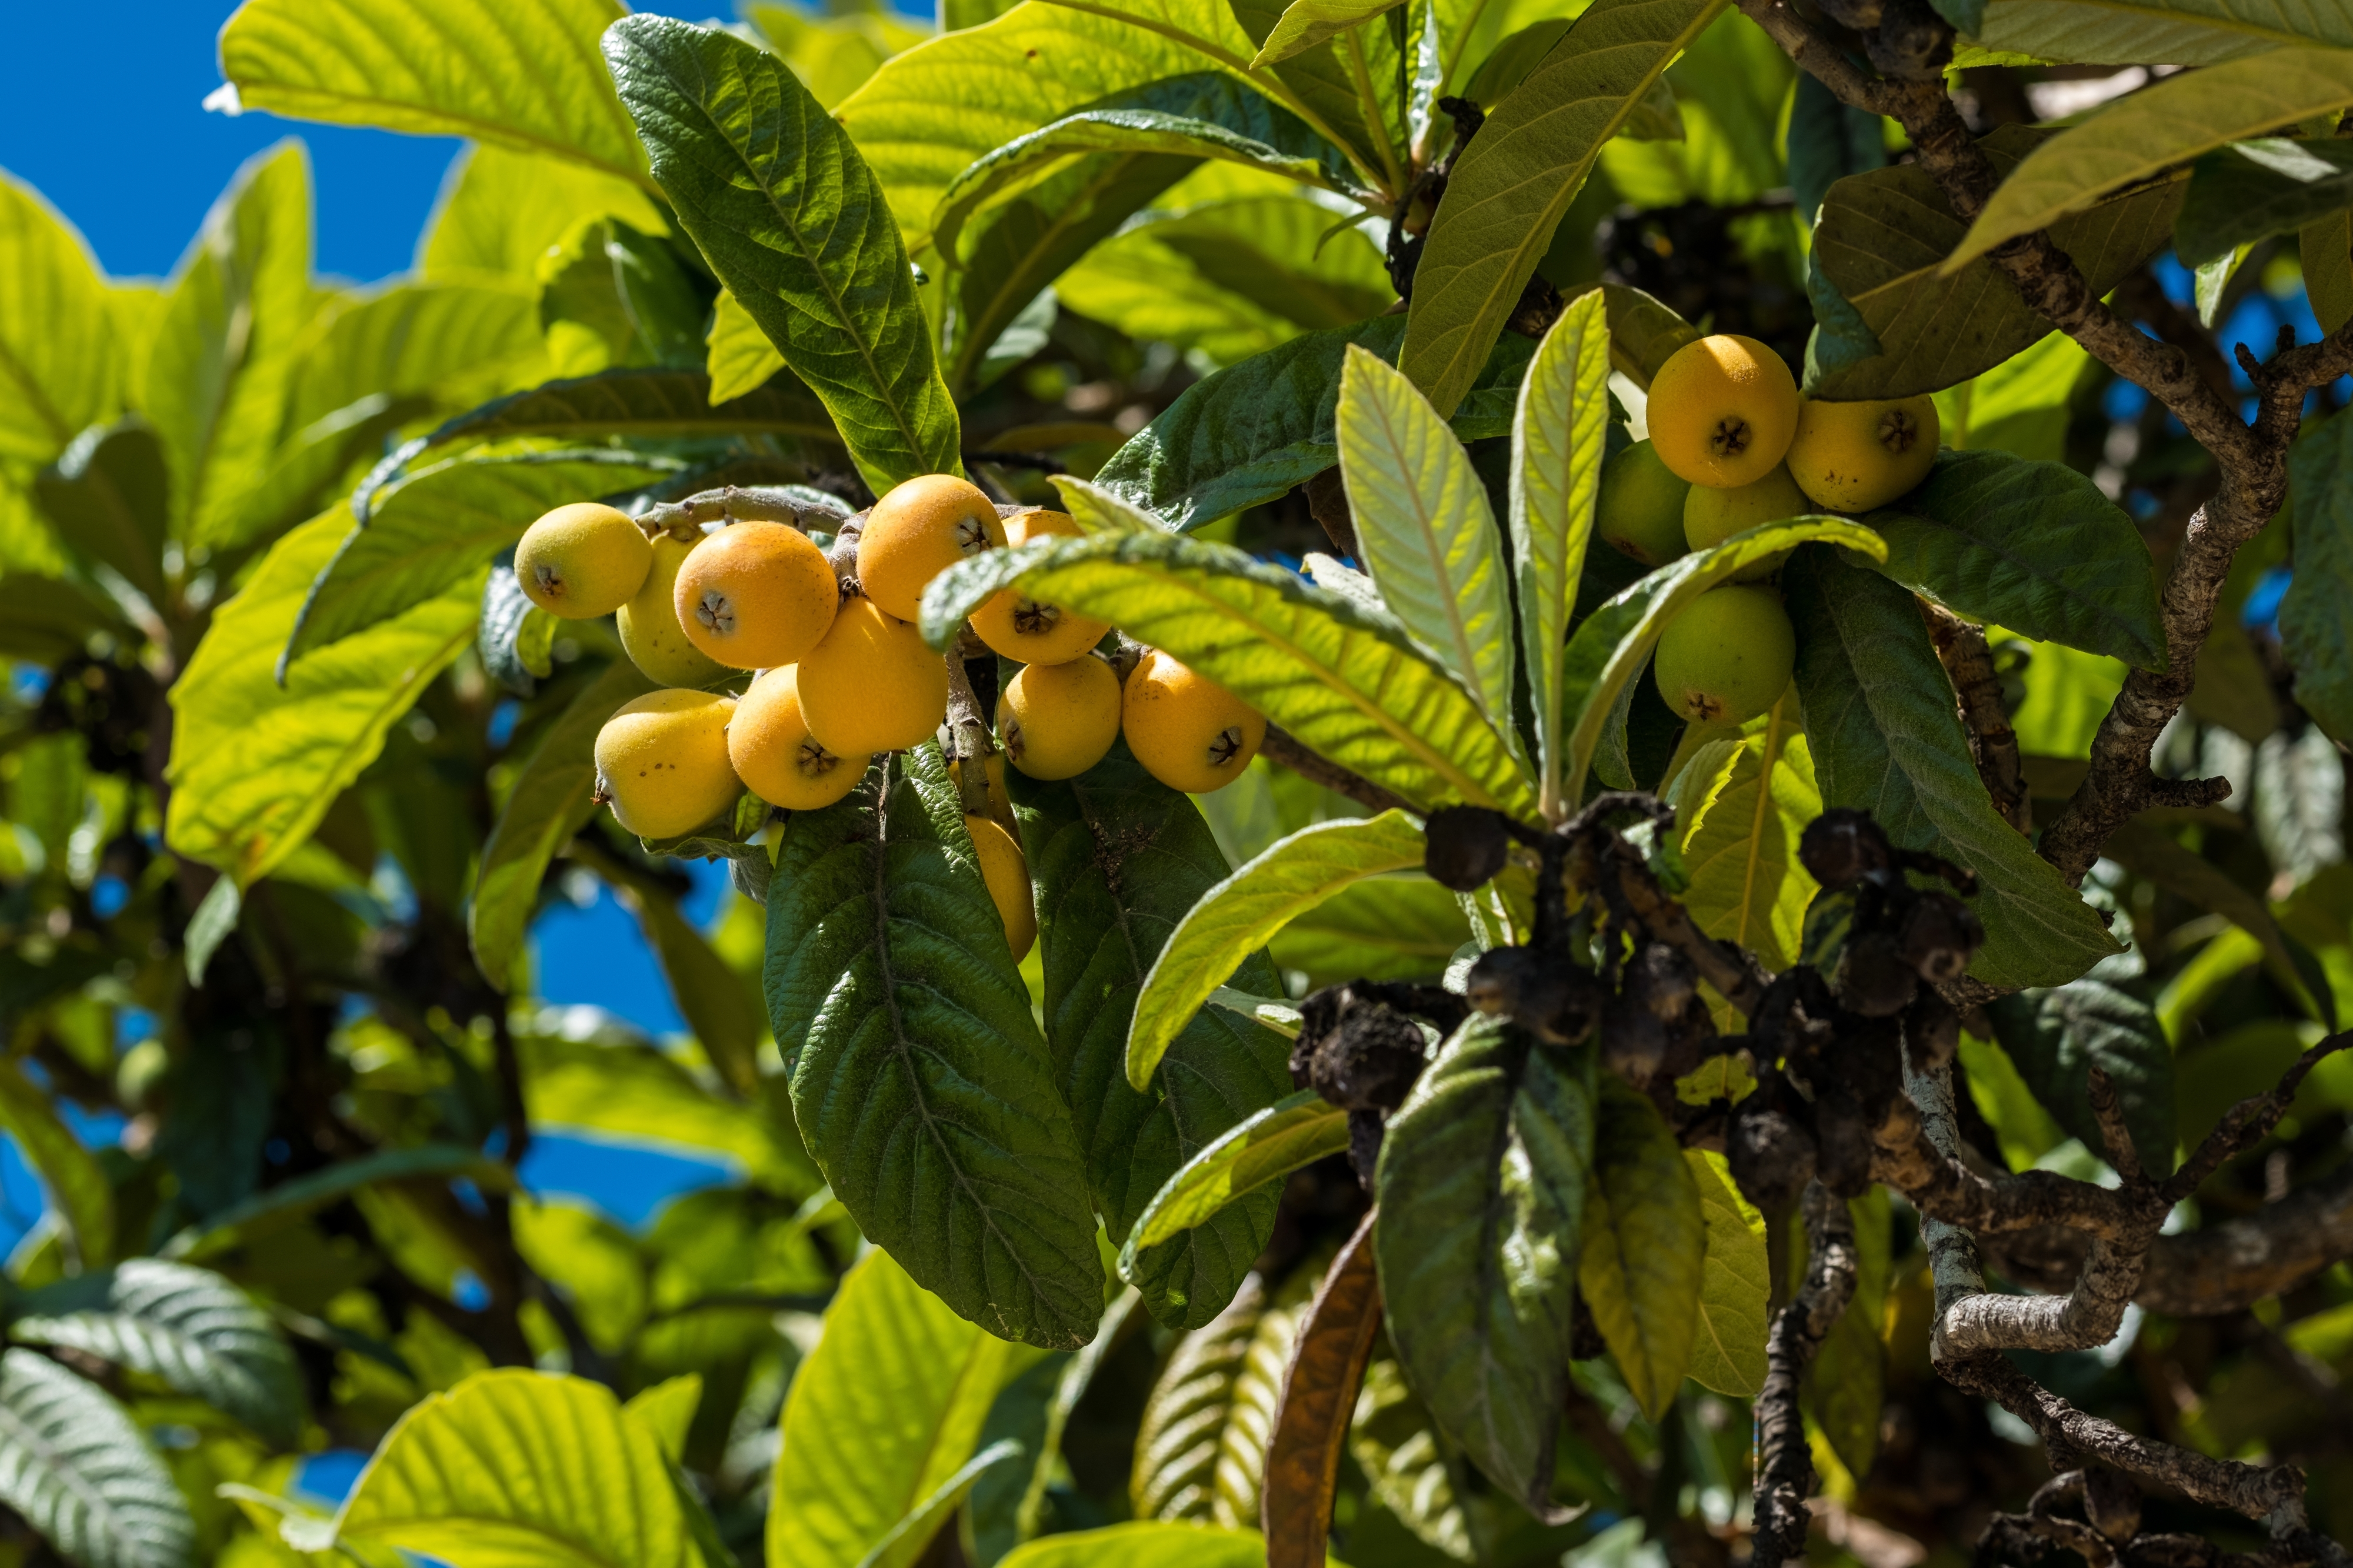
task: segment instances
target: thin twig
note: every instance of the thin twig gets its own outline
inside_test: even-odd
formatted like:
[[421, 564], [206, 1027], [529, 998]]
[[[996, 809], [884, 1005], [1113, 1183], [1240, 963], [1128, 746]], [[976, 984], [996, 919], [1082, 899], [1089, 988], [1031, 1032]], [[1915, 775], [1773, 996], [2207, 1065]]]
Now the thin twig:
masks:
[[1816, 1181], [1809, 1183], [1802, 1203], [1809, 1244], [1809, 1269], [1803, 1287], [1774, 1320], [1767, 1343], [1767, 1373], [1756, 1404], [1757, 1472], [1755, 1505], [1756, 1530], [1750, 1568], [1775, 1568], [1785, 1560], [1802, 1557], [1810, 1515], [1805, 1504], [1816, 1479], [1798, 1399], [1805, 1373], [1853, 1295], [1860, 1259], [1847, 1205]]
[[1376, 813], [1390, 809], [1416, 810], [1409, 801], [1349, 769], [1322, 757], [1281, 727], [1269, 723], [1261, 749], [1262, 755]]

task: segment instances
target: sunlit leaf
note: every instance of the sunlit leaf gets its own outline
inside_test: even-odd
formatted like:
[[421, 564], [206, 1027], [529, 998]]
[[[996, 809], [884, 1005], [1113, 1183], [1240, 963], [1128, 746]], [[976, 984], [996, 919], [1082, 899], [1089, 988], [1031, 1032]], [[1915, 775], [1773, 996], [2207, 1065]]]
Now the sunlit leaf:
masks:
[[1671, 1404], [1691, 1363], [1704, 1288], [1707, 1227], [1698, 1184], [1654, 1103], [1613, 1074], [1603, 1073], [1593, 1115], [1598, 1130], [1592, 1152], [1592, 1189], [1586, 1196], [1583, 1247], [1577, 1270], [1578, 1289], [1632, 1395], [1654, 1419]]
[[1764, 1217], [1745, 1200], [1728, 1179], [1722, 1156], [1697, 1149], [1683, 1152], [1699, 1194], [1706, 1228], [1701, 1289], [1689, 1373], [1701, 1385], [1734, 1397], [1753, 1398], [1760, 1391], [1767, 1373], [1767, 1306], [1771, 1287]]
[[1128, 1258], [1198, 1226], [1244, 1195], [1316, 1160], [1347, 1149], [1346, 1111], [1324, 1100], [1313, 1090], [1299, 1090], [1244, 1120], [1201, 1151], [1162, 1188], [1138, 1219], [1123, 1252], [1123, 1268]]
[[0, 1502], [4, 1502], [69, 1560], [86, 1568], [185, 1568], [195, 1548], [195, 1526], [182, 1494], [127, 1411], [99, 1386], [32, 1350], [14, 1348], [0, 1358]]

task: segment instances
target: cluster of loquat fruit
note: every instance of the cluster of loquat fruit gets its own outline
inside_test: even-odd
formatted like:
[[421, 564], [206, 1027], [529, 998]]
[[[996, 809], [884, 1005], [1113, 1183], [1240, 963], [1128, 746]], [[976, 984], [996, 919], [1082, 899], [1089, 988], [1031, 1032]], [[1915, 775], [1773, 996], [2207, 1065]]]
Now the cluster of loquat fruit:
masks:
[[[1856, 514], [1886, 505], [1924, 480], [1937, 453], [1940, 424], [1928, 395], [1881, 402], [1825, 402], [1802, 398], [1788, 366], [1762, 342], [1741, 335], [1705, 336], [1677, 350], [1652, 378], [1648, 406], [1649, 437], [1619, 452], [1604, 466], [1596, 525], [1607, 543], [1651, 568], [1760, 524], [1820, 512]], [[1669, 621], [1656, 647], [1653, 676], [1662, 699], [1685, 720], [1741, 724], [1769, 709], [1789, 683], [1796, 639], [1779, 592], [1768, 582], [1780, 563], [1774, 557], [1700, 595]]]
[[[519, 584], [533, 604], [565, 619], [614, 616], [624, 650], [641, 672], [665, 688], [626, 703], [603, 725], [595, 745], [598, 795], [624, 828], [647, 839], [682, 837], [727, 812], [744, 789], [785, 811], [815, 810], [838, 803], [860, 782], [874, 754], [920, 746], [947, 721], [955, 649], [933, 653], [914, 626], [923, 591], [941, 572], [980, 552], [1080, 532], [1067, 513], [997, 506], [966, 479], [935, 473], [906, 480], [841, 528], [831, 557], [797, 525], [758, 519], [663, 525], [586, 501], [555, 508], [526, 531], [514, 557]], [[1097, 765], [1123, 733], [1137, 761], [1166, 785], [1204, 794], [1239, 778], [1264, 740], [1265, 719], [1217, 684], [1155, 648], [1115, 660], [1098, 651], [1110, 626], [1027, 596], [1018, 586], [998, 592], [970, 616], [970, 630], [990, 651], [1022, 665], [1002, 686], [994, 722], [1012, 766], [1038, 780], [1068, 780]], [[966, 802], [965, 826], [1016, 959], [1026, 954], [1037, 933], [1032, 891], [997, 755], [986, 757], [986, 813], [970, 810], [982, 793], [964, 779], [965, 758], [952, 763]], [[746, 671], [753, 677], [740, 694], [725, 689]]]

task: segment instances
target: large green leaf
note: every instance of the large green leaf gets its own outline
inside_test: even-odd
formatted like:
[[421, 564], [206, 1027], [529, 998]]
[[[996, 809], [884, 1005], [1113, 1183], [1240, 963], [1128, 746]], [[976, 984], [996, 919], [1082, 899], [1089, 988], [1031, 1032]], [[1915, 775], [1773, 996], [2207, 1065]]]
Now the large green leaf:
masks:
[[[1401, 57], [1404, 15], [1398, 14], [1381, 26], [1355, 28], [1249, 72], [1251, 79], [1347, 151], [1370, 186], [1390, 193], [1402, 193], [1411, 176], [1406, 166], [1407, 113], [1403, 97], [1413, 64]], [[1153, 26], [1181, 18], [1178, 26], [1214, 16], [1220, 24], [1240, 24], [1241, 46], [1240, 60], [1224, 59], [1225, 37], [1213, 47], [1223, 63], [1246, 68], [1274, 37], [1286, 5], [1282, 0], [1109, 0], [1102, 8], [1124, 10]]]
[[379, 1542], [441, 1560], [455, 1568], [688, 1568], [695, 1561], [668, 1466], [649, 1426], [628, 1418], [611, 1392], [589, 1379], [502, 1368], [478, 1373], [410, 1408], [383, 1440], [335, 1518], [335, 1538], [357, 1543]]
[[2353, 205], [2353, 146], [2335, 142], [2263, 138], [2216, 150], [2198, 159], [2176, 227], [2176, 251], [2183, 265], [2196, 269], [2230, 256], [2239, 246], [2298, 230], [2306, 224]]
[[798, 1199], [824, 1184], [787, 1127], [778, 1131], [754, 1108], [713, 1095], [683, 1064], [657, 1047], [640, 1043], [608, 1045], [528, 1035], [519, 1040], [525, 1102], [533, 1125], [573, 1129], [602, 1141], [723, 1156], [754, 1183]]
[[1976, 769], [1950, 691], [1911, 594], [1876, 574], [1841, 562], [1828, 551], [1805, 550], [1783, 574], [1799, 640], [1796, 676], [1824, 804], [1868, 809], [1899, 846], [1939, 853], [1978, 873], [1978, 910], [1989, 934], [1969, 972], [1989, 984], [2012, 987], [2063, 984], [2119, 948], [2095, 913], [1994, 809]]
[[1819, 886], [1796, 858], [1799, 836], [1822, 808], [1806, 736], [1797, 727], [1796, 703], [1786, 699], [1771, 710], [1758, 732], [1740, 741], [1713, 795], [1699, 809], [1687, 800], [1678, 805], [1682, 858], [1689, 885], [1683, 899], [1704, 932], [1756, 952], [1769, 970], [1778, 971], [1798, 960], [1804, 914]]
[[1753, 1398], [1761, 1389], [1767, 1372], [1767, 1306], [1771, 1287], [1764, 1217], [1745, 1200], [1727, 1178], [1722, 1156], [1698, 1150], [1684, 1150], [1683, 1155], [1698, 1194], [1704, 1222], [1704, 1256], [1689, 1373], [1701, 1385], [1736, 1398]]
[[497, 144], [477, 143], [467, 150], [444, 184], [445, 194], [418, 244], [417, 271], [427, 279], [469, 279], [488, 273], [535, 287], [542, 281], [542, 268], [572, 235], [595, 220], [615, 217], [644, 235], [666, 235], [670, 227], [645, 184], [565, 157], [519, 152]]
[[2282, 49], [2168, 78], [2106, 105], [2035, 149], [2002, 181], [1941, 269], [1946, 276], [2011, 238], [2050, 226], [2063, 216], [2086, 211], [2106, 195], [2142, 182], [2216, 149], [2353, 104], [2353, 51]]
[[1271, 33], [1262, 41], [1253, 66], [1271, 65], [1310, 49], [1394, 7], [1401, 0], [1290, 0]]
[[1289, 836], [1202, 893], [1183, 915], [1144, 980], [1125, 1043], [1125, 1078], [1139, 1088], [1150, 1083], [1170, 1045], [1198, 1015], [1212, 992], [1233, 978], [1240, 966], [1291, 920], [1365, 877], [1421, 865], [1426, 847], [1420, 825], [1404, 812], [1393, 809], [1370, 819], [1320, 823]]
[[847, 1275], [826, 1314], [823, 1337], [795, 1375], [782, 1418], [781, 1446], [774, 1469], [765, 1542], [769, 1561], [817, 1568], [906, 1568], [930, 1542], [930, 1531], [892, 1531], [966, 1464], [999, 1388], [1018, 1368], [1015, 1348], [975, 1327], [914, 1282], [886, 1253], [872, 1252]]
[[615, 24], [605, 42], [614, 78], [651, 154], [653, 173], [713, 270], [774, 342], [797, 376], [823, 401], [868, 481], [878, 492], [913, 474], [958, 470], [958, 419], [935, 363], [910, 262], [882, 192], [845, 131], [824, 111], [781, 60], [729, 34], [650, 16]]
[[1989, 1005], [1996, 1038], [2036, 1098], [2066, 1131], [2104, 1159], [2107, 1150], [2089, 1098], [2087, 1069], [2095, 1064], [2104, 1069], [2118, 1092], [2126, 1124], [2144, 1169], [2160, 1177], [2173, 1169], [2176, 1129], [2173, 1051], [2155, 1013], [2145, 1002], [2105, 983], [2084, 980], [2045, 991], [2023, 993]]
[[1142, 1519], [1209, 1522], [1214, 1517], [1219, 1489], [1219, 1468], [1228, 1430], [1235, 1425], [1237, 1388], [1261, 1329], [1271, 1316], [1268, 1284], [1254, 1272], [1246, 1278], [1237, 1295], [1210, 1323], [1177, 1338], [1145, 1404], [1136, 1435], [1129, 1495], [1137, 1515]]
[[1973, 37], [1982, 48], [2054, 61], [2124, 65], [2160, 60], [2186, 65], [2211, 65], [2302, 42], [2353, 48], [2353, 17], [2327, 0], [1989, 0]]
[[11, 1338], [34, 1343], [69, 1348], [162, 1381], [230, 1415], [281, 1451], [296, 1446], [304, 1412], [301, 1376], [291, 1353], [267, 1313], [221, 1276], [201, 1268], [148, 1258], [135, 1258], [29, 1292], [17, 1300], [6, 1331]]
[[2006, 361], [1935, 395], [1942, 444], [1957, 450], [2001, 450], [2035, 460], [2056, 461], [2064, 458], [2070, 405], [2098, 369], [2096, 361], [2070, 337], [2053, 331]]
[[1534, 789], [1511, 751], [1454, 677], [1416, 648], [1393, 619], [1224, 546], [1170, 537], [1122, 533], [992, 552], [951, 569], [926, 589], [923, 626], [927, 637], [943, 644], [976, 605], [1017, 579], [1034, 596], [1109, 622], [1223, 685], [1319, 752], [1424, 807], [1452, 800], [1496, 806], [1525, 816], [1534, 811]]
[[[1180, 531], [1280, 497], [1337, 461], [1336, 405], [1345, 350], [1356, 344], [1393, 363], [1407, 330], [1399, 317], [1382, 316], [1356, 326], [1308, 333], [1196, 383], [1118, 451], [1095, 477], [1097, 483]], [[1507, 337], [1498, 343], [1451, 422], [1456, 436], [1470, 440], [1506, 434], [1520, 376], [1532, 351], [1525, 339]]]
[[100, 1387], [33, 1351], [11, 1348], [0, 1360], [0, 1500], [79, 1568], [185, 1568], [193, 1561], [195, 1528], [183, 1495], [127, 1412]]
[[1591, 1191], [1597, 1121], [1592, 1053], [1543, 1049], [1502, 1019], [1475, 1016], [1451, 1036], [1388, 1124], [1377, 1167], [1376, 1248], [1390, 1336], [1408, 1380], [1442, 1428], [1503, 1488], [1542, 1517], [1555, 1512], [1549, 1501], [1556, 1432], [1568, 1384], [1568, 1353], [1582, 1220]]
[[1419, 873], [1359, 880], [1293, 921], [1269, 944], [1270, 954], [1281, 969], [1303, 973], [1311, 988], [1356, 979], [1436, 981], [1472, 934], [1461, 897]]
[[2292, 449], [2289, 459], [2295, 528], [2295, 572], [2280, 608], [2282, 647], [2295, 672], [2295, 699], [2328, 735], [2341, 742], [2353, 741], [2353, 636], [2348, 636], [2348, 622], [2353, 622], [2353, 420], [2338, 416], [2307, 433]]
[[2143, 668], [2164, 668], [2168, 653], [2158, 607], [2155, 569], [2137, 527], [2089, 478], [2058, 462], [2030, 462], [2003, 452], [1943, 452], [1924, 485], [1864, 521], [1884, 538], [1887, 554], [1879, 569], [1896, 582], [1975, 621], [1997, 623], [2028, 637], [2122, 658]]
[[786, 1051], [793, 1105], [802, 1135], [860, 1229], [959, 1312], [1001, 1336], [1060, 1349], [1083, 1342], [1095, 1327], [1103, 1297], [1082, 1152], [965, 827], [955, 786], [935, 746], [886, 759], [839, 805], [787, 818], [767, 904], [766, 990], [774, 1035]]
[[0, 1124], [15, 1140], [19, 1152], [39, 1176], [67, 1228], [75, 1257], [84, 1268], [96, 1268], [114, 1256], [117, 1215], [113, 1187], [103, 1166], [61, 1118], [51, 1097], [11, 1062], [0, 1062]]
[[1386, 606], [1447, 666], [1460, 674], [1493, 725], [1512, 741], [1514, 659], [1509, 569], [1484, 486], [1461, 444], [1409, 380], [1378, 357], [1351, 344], [1345, 355], [1336, 414], [1342, 471], [1363, 560]]
[[287, 643], [283, 668], [290, 671], [318, 652], [446, 596], [459, 583], [479, 583], [485, 565], [516, 542], [533, 521], [555, 507], [581, 498], [638, 489], [675, 471], [673, 463], [622, 450], [592, 449], [459, 456], [410, 473], [395, 486], [373, 491], [368, 515], [354, 524], [311, 589]]
[[1577, 1273], [1581, 1294], [1631, 1394], [1654, 1420], [1671, 1405], [1691, 1363], [1704, 1280], [1707, 1227], [1700, 1190], [1672, 1132], [1652, 1101], [1613, 1074], [1601, 1074], [1594, 1118], [1598, 1126]]
[[119, 344], [103, 279], [82, 237], [36, 190], [0, 174], [0, 457], [40, 464], [52, 460], [82, 430], [110, 415], [117, 405], [126, 356]]
[[1629, 121], [1670, 63], [1695, 40], [1724, 7], [1724, 0], [1597, 0], [1527, 78], [1497, 106], [1454, 165], [1417, 268], [1410, 324], [1399, 364], [1441, 412], [1451, 414], [1463, 398], [1604, 143]]
[[77, 437], [53, 465], [35, 479], [35, 493], [60, 539], [82, 557], [115, 571], [155, 605], [166, 603], [162, 558], [169, 529], [167, 473], [164, 453], [153, 429], [133, 416], [109, 426], [94, 426]]
[[221, 68], [236, 90], [230, 103], [303, 119], [376, 127], [416, 134], [463, 136], [516, 152], [555, 155], [643, 183], [645, 161], [596, 52], [599, 35], [628, 9], [615, 0], [535, 0], [525, 7], [487, 0], [246, 0], [220, 33]]
[[[1266, 1561], [1266, 1542], [1255, 1531], [1221, 1529], [1201, 1524], [1153, 1521], [1126, 1522], [1098, 1529], [1054, 1535], [1019, 1546], [999, 1562], [999, 1568], [1261, 1568]], [[1326, 1559], [1333, 1568], [1345, 1568], [1335, 1559]]]
[[375, 759], [390, 727], [472, 638], [481, 594], [480, 575], [304, 660], [281, 689], [274, 672], [302, 602], [352, 525], [340, 507], [292, 531], [274, 546], [239, 594], [221, 608], [170, 696], [174, 712], [167, 838], [174, 849], [219, 867], [246, 887], [279, 864], [306, 839], [338, 794]]
[[[1949, 278], [1938, 270], [1966, 230], [1931, 176], [1913, 163], [1842, 179], [1831, 187], [1815, 231], [1811, 262], [1818, 327], [1809, 349], [1808, 394], [1846, 401], [1901, 397], [1955, 385], [2007, 360], [2053, 330], [1990, 262], [1981, 258]], [[2185, 184], [2177, 179], [2124, 190], [2052, 226], [2051, 240], [2074, 261], [2094, 291], [2106, 292], [2167, 246]], [[2052, 134], [2049, 130], [2008, 125], [1978, 144], [1997, 171], [2008, 173]]]
[[1510, 488], [1510, 523], [1517, 582], [1521, 654], [1535, 719], [1543, 799], [1548, 816], [1560, 809], [1564, 747], [1566, 645], [1592, 527], [1609, 416], [1610, 336], [1606, 289], [1596, 289], [1572, 301], [1546, 335], [1522, 383], [1514, 428]]
[[1297, 1091], [1246, 1118], [1209, 1144], [1170, 1178], [1141, 1215], [1121, 1254], [1124, 1273], [1143, 1251], [1204, 1224], [1257, 1189], [1308, 1164], [1348, 1148], [1347, 1113], [1310, 1089]]
[[622, 704], [654, 689], [628, 659], [617, 659], [576, 694], [561, 717], [546, 730], [515, 778], [481, 853], [467, 915], [470, 943], [480, 970], [493, 985], [504, 991], [513, 976], [544, 874], [557, 850], [587, 823], [594, 810], [594, 741], [601, 726]]
[[[1141, 1214], [1167, 1182], [1216, 1139], [1287, 1090], [1287, 1044], [1281, 1036], [1224, 1010], [1198, 1010], [1171, 1033], [1168, 1071], [1137, 1088], [1122, 1069], [1138, 996], [1181, 923], [1223, 877], [1227, 865], [1192, 799], [1157, 783], [1121, 746], [1078, 778], [1050, 784], [1009, 776], [1035, 888], [1044, 974], [1043, 1016], [1050, 1056], [1085, 1158], [1089, 1189], [1113, 1244], [1127, 1243]], [[1180, 1237], [1131, 1249], [1124, 1271], [1155, 1317], [1175, 1326], [1198, 1327], [1224, 1308], [1271, 1234], [1276, 1193], [1267, 1191]], [[1281, 992], [1277, 972], [1254, 944], [1231, 955], [1226, 969], [1251, 990]]]
[[1875, 559], [1885, 547], [1876, 533], [1861, 524], [1835, 517], [1808, 517], [1759, 525], [1734, 535], [1712, 549], [1693, 552], [1651, 573], [1597, 608], [1578, 624], [1565, 654], [1562, 689], [1574, 721], [1567, 725], [1561, 787], [1567, 800], [1581, 799], [1588, 769], [1603, 742], [1605, 727], [1623, 728], [1627, 687], [1641, 674], [1665, 626], [1686, 604], [1756, 563], [1787, 553], [1792, 547], [1810, 542], [1835, 544]]
[[309, 166], [301, 142], [289, 140], [248, 160], [213, 207], [164, 309], [145, 371], [142, 409], [162, 437], [172, 477], [169, 493], [175, 532], [194, 546], [228, 542], [237, 494], [269, 463], [298, 362], [295, 353], [315, 302], [310, 282], [311, 219]]

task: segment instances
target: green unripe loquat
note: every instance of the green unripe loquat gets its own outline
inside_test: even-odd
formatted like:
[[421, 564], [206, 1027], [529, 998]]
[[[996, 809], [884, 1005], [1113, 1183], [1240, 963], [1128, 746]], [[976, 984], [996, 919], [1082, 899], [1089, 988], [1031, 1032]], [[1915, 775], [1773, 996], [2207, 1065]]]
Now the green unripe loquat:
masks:
[[1665, 467], [1651, 440], [1633, 443], [1609, 458], [1604, 467], [1598, 498], [1596, 528], [1603, 542], [1646, 566], [1656, 568], [1688, 552], [1683, 526], [1686, 494], [1695, 488]]
[[688, 689], [665, 689], [646, 694], [622, 706], [601, 728], [595, 744], [597, 800], [609, 805], [623, 828], [644, 838], [675, 838], [712, 821], [732, 806], [743, 788], [729, 762], [727, 726], [736, 704], [733, 698]]
[[[1812, 503], [1794, 481], [1786, 466], [1779, 466], [1750, 484], [1726, 489], [1693, 486], [1685, 499], [1683, 520], [1684, 539], [1693, 551], [1710, 549], [1736, 534], [1764, 523], [1806, 515], [1814, 510]], [[1754, 581], [1770, 575], [1782, 559], [1779, 554], [1748, 565], [1736, 574], [1736, 581]]]
[[1701, 594], [1670, 620], [1657, 644], [1653, 669], [1657, 689], [1670, 708], [1688, 721], [1739, 724], [1767, 710], [1788, 687], [1794, 668], [1795, 630], [1775, 588], [1729, 584]]
[[664, 532], [652, 542], [653, 563], [638, 593], [619, 607], [615, 619], [623, 649], [636, 668], [652, 680], [668, 687], [706, 687], [733, 673], [702, 651], [688, 637], [677, 616], [674, 586], [680, 571], [695, 544]]
[[1106, 754], [1120, 732], [1123, 707], [1121, 683], [1110, 666], [1102, 659], [1088, 654], [1060, 664], [1026, 666], [1007, 683], [997, 703], [997, 726], [1013, 766], [1030, 777], [1050, 781], [1073, 777], [1094, 766]]
[[565, 619], [593, 619], [616, 611], [640, 588], [652, 564], [651, 546], [635, 521], [616, 509], [600, 503], [582, 502], [557, 507], [541, 517], [525, 532], [516, 549], [515, 570], [520, 585], [534, 605]]

